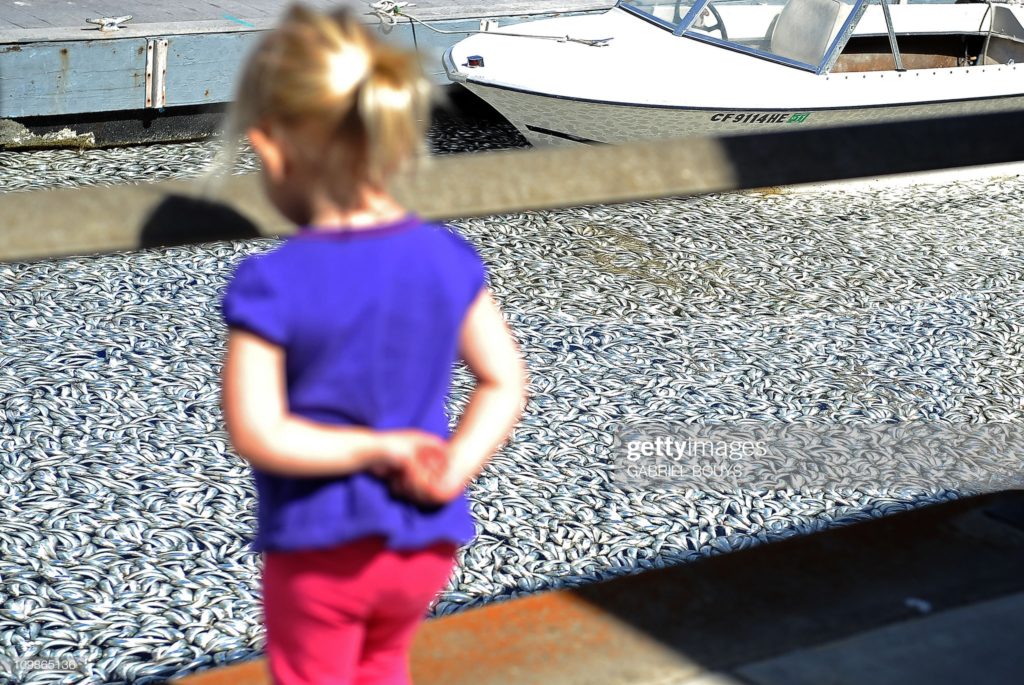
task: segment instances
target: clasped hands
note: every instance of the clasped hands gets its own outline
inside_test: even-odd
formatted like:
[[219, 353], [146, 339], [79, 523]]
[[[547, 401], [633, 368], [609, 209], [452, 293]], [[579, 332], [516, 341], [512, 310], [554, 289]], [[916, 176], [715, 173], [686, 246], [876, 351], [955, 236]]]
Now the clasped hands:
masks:
[[459, 495], [465, 484], [462, 478], [451, 467], [447, 443], [436, 435], [415, 429], [386, 431], [381, 433], [382, 449], [380, 456], [369, 469], [371, 473], [387, 480], [391, 493], [427, 505], [438, 505], [447, 503]]

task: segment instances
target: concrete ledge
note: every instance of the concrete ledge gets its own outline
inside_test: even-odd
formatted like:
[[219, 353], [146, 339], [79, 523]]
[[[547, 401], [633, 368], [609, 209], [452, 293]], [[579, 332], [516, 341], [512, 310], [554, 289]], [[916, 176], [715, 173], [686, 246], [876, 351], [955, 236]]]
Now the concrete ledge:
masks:
[[[780, 672], [779, 680], [766, 680], [765, 685], [783, 684], [790, 673], [801, 673], [791, 662], [781, 662], [747, 673], [742, 667], [851, 638], [847, 660], [873, 662], [879, 637], [856, 642], [856, 636], [890, 626], [892, 630], [914, 625], [923, 602], [936, 614], [964, 607], [978, 628], [997, 614], [1005, 619], [999, 632], [985, 632], [985, 640], [1019, 657], [1019, 611], [998, 609], [970, 609], [971, 605], [1024, 592], [1024, 530], [1007, 511], [1019, 511], [1024, 492], [1014, 491], [956, 501], [677, 566], [623, 577], [570, 590], [559, 590], [494, 604], [427, 622], [419, 632], [411, 659], [416, 685], [508, 685], [522, 682], [579, 685], [729, 685]], [[181, 679], [180, 685], [269, 684], [261, 661]], [[929, 642], [927, 629], [901, 633], [914, 645], [907, 654], [928, 655], [941, 648], [955, 661], [957, 645], [969, 634], [950, 632], [952, 644]], [[810, 669], [807, 683], [890, 682], [879, 680], [829, 680]], [[883, 660], [881, 651], [877, 669], [891, 674], [904, 673], [897, 659]], [[901, 684], [946, 682], [902, 678]], [[814, 660], [824, 668], [829, 657]], [[966, 665], [977, 674], [981, 665]], [[1006, 628], [1017, 619], [1015, 632]]]
[[[663, 144], [641, 143], [630, 149], [608, 147], [495, 152], [435, 157], [425, 161], [420, 173], [396, 180], [393, 190], [402, 203], [430, 219], [484, 215], [538, 208], [623, 200], [687, 192], [703, 192], [735, 187], [731, 167], [717, 141], [700, 139], [666, 149]], [[0, 258], [7, 261], [139, 249], [141, 229], [163, 201], [171, 195], [213, 199], [235, 208], [265, 236], [288, 235], [296, 229], [276, 213], [265, 197], [258, 174], [224, 177], [218, 187], [206, 186], [201, 180], [162, 182], [129, 186], [95, 187], [0, 194]], [[215, 225], [193, 222], [189, 243], [223, 239]], [[605, 168], [604, 174], [577, 175], [578, 168]]]
[[[446, 219], [553, 208], [857, 178], [977, 165], [1004, 164], [1024, 160], [1024, 136], [992, 137], [991, 131], [1024, 129], [1024, 111], [978, 116], [722, 137], [648, 141], [612, 146], [603, 145], [456, 155], [432, 158], [421, 173], [397, 180], [393, 190], [402, 203], [429, 219]], [[169, 194], [203, 197], [205, 190], [198, 181], [174, 181], [142, 185], [0, 194], [0, 260], [25, 260], [53, 256], [139, 249], [140, 226]], [[268, 206], [256, 177], [227, 178], [216, 198], [236, 208], [265, 235], [287, 234], [295, 230]], [[189, 243], [223, 239], [211, 224], [195, 223]]]

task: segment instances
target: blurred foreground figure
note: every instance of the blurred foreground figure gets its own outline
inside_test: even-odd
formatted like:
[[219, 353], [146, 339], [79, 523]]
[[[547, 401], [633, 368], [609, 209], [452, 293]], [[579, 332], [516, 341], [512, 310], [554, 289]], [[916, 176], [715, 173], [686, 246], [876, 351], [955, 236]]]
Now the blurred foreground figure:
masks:
[[[444, 226], [429, 224], [400, 206], [387, 190], [387, 180], [408, 167], [423, 150], [431, 92], [414, 55], [380, 43], [346, 10], [327, 15], [293, 5], [279, 26], [261, 41], [243, 71], [231, 124], [230, 145], [244, 133], [261, 159], [267, 197], [298, 230], [272, 252], [243, 259], [226, 290], [221, 310], [229, 330], [223, 376], [223, 413], [234, 448], [253, 468], [258, 494], [258, 531], [252, 547], [264, 554], [263, 592], [269, 666], [277, 685], [344, 683], [399, 685], [410, 682], [408, 653], [414, 634], [434, 598], [449, 580], [458, 547], [472, 540], [475, 530], [464, 489], [508, 435], [524, 407], [525, 370], [518, 350], [486, 286], [483, 262], [470, 244]], [[456, 430], [450, 436], [445, 408], [454, 364], [461, 356], [478, 382]]]

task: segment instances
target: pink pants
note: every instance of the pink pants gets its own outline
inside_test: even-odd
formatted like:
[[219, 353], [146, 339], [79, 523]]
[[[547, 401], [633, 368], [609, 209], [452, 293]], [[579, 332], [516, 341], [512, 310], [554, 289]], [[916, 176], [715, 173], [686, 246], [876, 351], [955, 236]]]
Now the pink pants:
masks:
[[445, 586], [456, 563], [456, 545], [444, 541], [419, 551], [397, 551], [386, 549], [382, 537], [368, 537], [328, 550], [278, 553], [264, 552], [264, 571], [262, 580], [267, 660], [275, 685], [406, 685], [410, 684], [409, 652], [415, 631], [425, 618], [431, 602]]

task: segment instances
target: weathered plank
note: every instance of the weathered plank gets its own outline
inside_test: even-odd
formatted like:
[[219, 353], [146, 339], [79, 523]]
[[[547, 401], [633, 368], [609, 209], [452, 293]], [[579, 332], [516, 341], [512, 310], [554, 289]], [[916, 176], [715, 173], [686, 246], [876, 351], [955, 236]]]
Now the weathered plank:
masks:
[[242, 19], [263, 18], [276, 17], [280, 11], [280, 8], [275, 6], [271, 7], [263, 3], [242, 2], [238, 0], [211, 0], [210, 5], [217, 10], [221, 18], [226, 14]]
[[[106, 40], [122, 37], [161, 37], [186, 33], [202, 33], [253, 30], [262, 30], [272, 27], [289, 3], [278, 0], [263, 2], [254, 0], [244, 3], [233, 0], [189, 0], [185, 3], [163, 4], [147, 0], [128, 2], [123, 0], [104, 5], [104, 16], [133, 15], [133, 20], [117, 33], [102, 33], [88, 29], [84, 19], [97, 16], [96, 10], [71, 9], [64, 14], [62, 21], [26, 20], [24, 26], [15, 21], [17, 28], [0, 28], [0, 44], [51, 41], [84, 40]], [[478, 18], [529, 16], [608, 9], [615, 4], [615, 0], [508, 0], [490, 3], [468, 0], [461, 2], [443, 2], [439, 0], [424, 0], [408, 10], [418, 18], [429, 21], [439, 21]], [[324, 9], [347, 5], [366, 15], [367, 23], [377, 23], [366, 3], [353, 0], [307, 0], [307, 4]], [[0, 18], [6, 15], [0, 9]]]
[[244, 57], [257, 41], [261, 34], [257, 32], [236, 32], [204, 35], [180, 35], [169, 38], [166, 88], [167, 106], [171, 107], [185, 105], [222, 103], [231, 100], [234, 95], [235, 81], [243, 63]]
[[25, 4], [15, 5], [13, 0], [5, 0], [0, 11], [5, 15], [19, 12], [34, 19], [24, 27], [31, 28], [63, 26], [77, 28], [85, 27], [84, 19], [106, 16], [132, 15], [141, 22], [156, 22], [173, 20], [175, 16], [182, 18], [190, 18], [193, 14], [191, 10], [197, 3], [189, 1], [174, 3], [153, 2], [152, 0], [143, 0], [136, 2], [121, 0], [99, 3], [83, 2], [79, 0], [65, 0], [58, 2], [43, 0], [23, 0]]
[[80, 28], [57, 27], [26, 29], [15, 31], [0, 32], [0, 45], [29, 45], [35, 43], [70, 42], [111, 42], [128, 38], [144, 38], [165, 37], [177, 35], [204, 34], [267, 30], [276, 24], [277, 18], [250, 19], [243, 25], [237, 21], [220, 19], [214, 20], [165, 22], [167, 23], [128, 24], [119, 31], [105, 33], [86, 29], [84, 25]]
[[0, 16], [15, 27], [20, 28], [31, 28], [42, 25], [49, 26], [49, 22], [42, 19], [33, 12], [29, 11], [23, 6], [14, 5], [12, 0], [4, 0]]
[[66, 113], [100, 112], [121, 109], [138, 109], [145, 106], [146, 39], [140, 38], [114, 41], [64, 42], [34, 46], [30, 49], [17, 45], [0, 46], [0, 116], [15, 118], [53, 112]]

